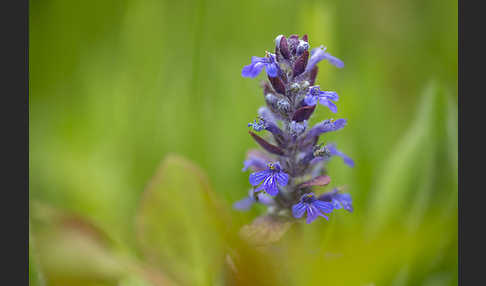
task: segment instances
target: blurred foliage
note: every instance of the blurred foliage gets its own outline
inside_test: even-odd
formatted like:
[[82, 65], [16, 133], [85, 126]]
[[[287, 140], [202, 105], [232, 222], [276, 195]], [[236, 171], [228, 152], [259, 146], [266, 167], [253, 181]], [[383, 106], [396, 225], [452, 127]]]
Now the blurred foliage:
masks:
[[[449, 0], [295, 1], [226, 1], [204, 0], [159, 1], [151, 0], [87, 1], [30, 0], [30, 76], [30, 174], [31, 230], [29, 242], [29, 273], [31, 285], [417, 285], [456, 285], [457, 277], [457, 2]], [[338, 117], [347, 118], [349, 123], [342, 131], [326, 136], [354, 159], [357, 167], [349, 170], [339, 159], [329, 163], [330, 187], [346, 186], [354, 201], [355, 213], [335, 212], [329, 221], [320, 220], [310, 225], [292, 224], [278, 242], [265, 246], [247, 245], [237, 234], [265, 209], [258, 206], [243, 214], [230, 209], [231, 204], [248, 193], [248, 174], [240, 172], [246, 150], [256, 146], [245, 130], [263, 101], [258, 81], [242, 78], [239, 73], [252, 57], [273, 49], [273, 39], [279, 34], [309, 34], [311, 46], [326, 45], [329, 52], [346, 62], [343, 70], [321, 63], [318, 83], [340, 94]], [[333, 116], [324, 109], [319, 109], [315, 121]]]

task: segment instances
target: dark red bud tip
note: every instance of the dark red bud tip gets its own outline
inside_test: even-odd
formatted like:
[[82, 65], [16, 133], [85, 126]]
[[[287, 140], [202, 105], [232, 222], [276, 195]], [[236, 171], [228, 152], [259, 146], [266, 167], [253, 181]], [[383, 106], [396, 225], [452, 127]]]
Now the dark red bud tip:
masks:
[[274, 154], [279, 155], [284, 155], [284, 152], [278, 147], [268, 142], [264, 139], [256, 134], [250, 131], [249, 132], [249, 133], [258, 144], [267, 151]]
[[308, 42], [308, 36], [306, 33], [302, 38], [303, 41]]
[[275, 91], [281, 94], [285, 95], [285, 85], [282, 80], [278, 77], [273, 77], [268, 76], [268, 78], [273, 87]]
[[304, 72], [308, 61], [309, 53], [308, 51], [305, 51], [296, 61], [293, 68], [293, 76], [295, 77], [303, 73]]
[[288, 60], [290, 59], [290, 52], [288, 46], [287, 40], [285, 36], [281, 36], [283, 37], [280, 40], [280, 47], [279, 45], [280, 51], [281, 53], [284, 58]]
[[303, 120], [308, 120], [313, 113], [315, 109], [316, 105], [312, 105], [314, 106], [305, 106], [298, 109], [294, 114], [292, 120], [298, 122], [305, 121]]
[[289, 36], [289, 39], [296, 40], [298, 41], [299, 37], [297, 34], [291, 34], [293, 35]]

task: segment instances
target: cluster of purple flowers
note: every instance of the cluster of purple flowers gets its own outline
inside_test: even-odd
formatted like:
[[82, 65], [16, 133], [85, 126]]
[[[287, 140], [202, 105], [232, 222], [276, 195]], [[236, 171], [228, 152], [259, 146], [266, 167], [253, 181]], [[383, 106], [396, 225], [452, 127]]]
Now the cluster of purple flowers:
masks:
[[[317, 196], [313, 194], [312, 187], [328, 185], [331, 179], [326, 175], [325, 163], [334, 156], [341, 157], [346, 164], [353, 168], [354, 164], [352, 159], [337, 149], [335, 143], [319, 144], [319, 138], [322, 134], [342, 129], [348, 122], [344, 119], [327, 119], [308, 129], [308, 121], [313, 114], [318, 103], [326, 107], [333, 113], [337, 112], [338, 93], [331, 91], [323, 91], [315, 82], [318, 70], [317, 64], [324, 59], [338, 68], [344, 67], [344, 63], [328, 53], [323, 46], [310, 50], [307, 34], [301, 38], [297, 35], [286, 36], [280, 35], [276, 38], [275, 53], [266, 52], [266, 57], [252, 57], [251, 63], [242, 69], [242, 76], [255, 78], [265, 69], [268, 80], [263, 82], [263, 93], [266, 105], [258, 109], [258, 118], [248, 125], [252, 130], [248, 131], [253, 138], [266, 152], [259, 150], [249, 151], [242, 171], [251, 170], [249, 181], [253, 187], [249, 192], [248, 196], [234, 204], [235, 209], [246, 210], [256, 203], [261, 203], [267, 206], [270, 213], [300, 219], [306, 214], [306, 222], [310, 223], [320, 216], [328, 220], [326, 215], [338, 208], [353, 212], [351, 195], [340, 193], [337, 189]], [[264, 138], [254, 132], [268, 131], [269, 137]]]

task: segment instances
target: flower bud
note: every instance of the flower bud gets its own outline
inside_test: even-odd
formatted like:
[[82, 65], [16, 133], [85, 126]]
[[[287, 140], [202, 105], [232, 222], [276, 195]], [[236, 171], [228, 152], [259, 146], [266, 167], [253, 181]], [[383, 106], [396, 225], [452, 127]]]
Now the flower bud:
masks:
[[298, 92], [300, 88], [300, 85], [298, 83], [294, 83], [290, 86], [290, 90], [293, 92]]
[[283, 113], [287, 114], [290, 110], [290, 104], [288, 100], [284, 98], [278, 100], [277, 105], [278, 110]]
[[299, 55], [308, 50], [309, 46], [309, 44], [307, 42], [300, 40], [296, 50], [297, 55]]
[[305, 80], [307, 81], [303, 81], [300, 85], [300, 87], [303, 89], [301, 90], [306, 90], [310, 85], [309, 81]]

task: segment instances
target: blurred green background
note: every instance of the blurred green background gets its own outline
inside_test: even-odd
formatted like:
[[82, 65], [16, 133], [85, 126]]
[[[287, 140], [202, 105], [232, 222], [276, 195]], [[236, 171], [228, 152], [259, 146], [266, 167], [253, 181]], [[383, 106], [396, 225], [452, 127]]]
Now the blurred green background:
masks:
[[[296, 1], [268, 0], [226, 1], [204, 0], [156, 1], [145, 0], [88, 1], [30, 0], [29, 64], [30, 74], [30, 212], [31, 222], [29, 266], [31, 285], [293, 285], [457, 285], [457, 2], [449, 0]], [[240, 172], [246, 151], [257, 146], [248, 135], [246, 124], [254, 119], [263, 99], [258, 81], [240, 77], [241, 68], [249, 63], [251, 56], [263, 56], [265, 50], [273, 51], [275, 36], [295, 34], [309, 34], [311, 47], [326, 45], [329, 52], [345, 62], [345, 69], [338, 69], [322, 61], [317, 83], [340, 94], [338, 118], [348, 118], [348, 127], [324, 138], [333, 141], [356, 161], [355, 169], [348, 168], [339, 160], [330, 162], [331, 187], [345, 185], [353, 197], [355, 213], [334, 213], [329, 222], [322, 220], [311, 225], [294, 224], [279, 242], [254, 253], [236, 242], [234, 233], [264, 211], [260, 206], [242, 214], [231, 210], [231, 204], [246, 195], [249, 187], [248, 174]], [[179, 154], [166, 161], [162, 182], [151, 184], [157, 196], [142, 199], [161, 162], [168, 154]], [[232, 251], [240, 255], [240, 282], [232, 281], [227, 269]], [[213, 214], [200, 188], [206, 190], [219, 201], [225, 215]], [[329, 118], [333, 114], [321, 107], [313, 121]]]

